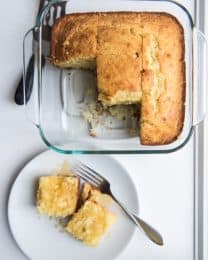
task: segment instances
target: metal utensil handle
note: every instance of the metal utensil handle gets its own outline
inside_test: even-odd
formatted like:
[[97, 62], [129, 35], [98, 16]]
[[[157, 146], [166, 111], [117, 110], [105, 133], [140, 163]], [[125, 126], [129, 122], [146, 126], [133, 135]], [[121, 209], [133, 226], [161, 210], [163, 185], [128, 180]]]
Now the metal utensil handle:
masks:
[[153, 228], [148, 224], [138, 217], [133, 214], [119, 201], [113, 196], [114, 201], [115, 201], [126, 214], [139, 228], [143, 228], [142, 229], [149, 239], [155, 243], [155, 244], [160, 245], [160, 246], [164, 244], [163, 241], [162, 236]]
[[[29, 63], [27, 67], [25, 79], [25, 102], [27, 103], [29, 100], [32, 92], [34, 76], [34, 53], [30, 58]], [[24, 91], [23, 74], [21, 78], [21, 79], [17, 87], [15, 94], [15, 103], [18, 105], [23, 105], [24, 103]]]
[[[26, 76], [25, 93], [25, 101], [24, 98], [24, 89], [23, 74], [17, 86], [17, 88], [15, 92], [15, 96], [14, 99], [16, 104], [19, 105], [23, 105], [26, 101], [26, 104], [29, 100], [30, 99], [33, 87], [34, 73], [34, 53], [30, 58], [26, 72]], [[45, 0], [40, 0], [37, 16], [37, 20], [38, 19], [38, 15], [42, 12], [41, 11], [47, 3], [49, 1]]]
[[196, 28], [194, 28], [193, 33], [193, 54], [194, 73], [193, 77], [194, 81], [193, 92], [193, 125], [196, 125], [203, 121], [205, 117], [207, 114], [207, 104], [208, 100], [207, 93], [207, 68], [208, 52], [207, 41], [203, 33]]
[[[25, 34], [23, 42], [23, 102], [25, 106], [25, 111], [28, 118], [31, 121], [36, 125], [39, 125], [39, 90], [36, 78], [37, 70], [37, 50], [32, 47], [33, 43], [34, 30], [37, 28], [32, 28]], [[30, 66], [30, 63], [33, 63], [33, 68], [32, 73], [28, 73], [28, 63]], [[30, 94], [30, 100], [27, 97], [28, 93]], [[33, 73], [33, 80], [31, 80], [31, 76]], [[30, 88], [30, 93], [28, 91], [28, 88]], [[31, 57], [33, 57], [32, 62], [31, 61]], [[29, 81], [29, 85], [28, 87], [28, 83]]]
[[[14, 99], [16, 104], [18, 105], [22, 105], [25, 103], [27, 104], [31, 96], [33, 88], [34, 76], [34, 65], [35, 63], [34, 58], [35, 60], [34, 53], [30, 58], [26, 71], [25, 82], [25, 89], [24, 89], [23, 74], [20, 80], [16, 90]], [[42, 68], [43, 68], [45, 64], [45, 60], [43, 56], [42, 57]], [[24, 98], [24, 92], [25, 90], [25, 101]]]

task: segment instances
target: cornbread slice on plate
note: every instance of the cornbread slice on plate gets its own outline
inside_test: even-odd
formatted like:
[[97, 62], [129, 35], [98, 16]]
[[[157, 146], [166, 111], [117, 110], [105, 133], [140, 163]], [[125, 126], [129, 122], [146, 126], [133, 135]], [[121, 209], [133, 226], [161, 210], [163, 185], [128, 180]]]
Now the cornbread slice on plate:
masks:
[[88, 199], [89, 199], [90, 196], [93, 189], [94, 189], [94, 185], [93, 187], [90, 183], [85, 182], [83, 185], [80, 200], [81, 198], [81, 202], [83, 203]]
[[48, 216], [59, 217], [65, 217], [74, 213], [77, 207], [79, 192], [80, 181], [79, 177], [71, 176], [43, 176], [45, 177], [40, 177], [39, 181], [39, 185], [37, 193], [37, 207], [38, 211], [42, 214], [47, 214]]
[[114, 223], [116, 218], [114, 214], [109, 211], [108, 209], [97, 203], [93, 201], [89, 200], [87, 200], [84, 204], [78, 211], [78, 212], [74, 214], [72, 218], [69, 222], [66, 228], [66, 230], [70, 233], [76, 238], [80, 240], [86, 244], [87, 245], [94, 246], [98, 245], [102, 237], [107, 231], [112, 224]]
[[81, 201], [83, 204], [86, 200], [90, 200], [100, 204], [101, 205], [105, 207], [108, 207], [112, 201], [112, 197], [106, 194], [101, 193], [101, 192], [98, 188], [94, 186], [89, 183], [85, 182], [83, 185], [82, 191], [81, 194]]

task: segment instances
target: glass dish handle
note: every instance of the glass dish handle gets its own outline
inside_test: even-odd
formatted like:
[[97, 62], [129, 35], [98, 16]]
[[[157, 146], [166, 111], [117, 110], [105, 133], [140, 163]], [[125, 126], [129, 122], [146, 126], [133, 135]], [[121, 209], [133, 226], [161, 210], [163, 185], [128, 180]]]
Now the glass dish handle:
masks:
[[[25, 109], [27, 118], [33, 123], [38, 126], [39, 124], [39, 91], [37, 79], [37, 75], [38, 71], [37, 72], [38, 65], [37, 67], [38, 58], [37, 60], [38, 54], [38, 43], [34, 38], [34, 34], [37, 33], [38, 28], [34, 27], [27, 32], [24, 37], [23, 44], [23, 85], [24, 105]], [[27, 97], [28, 93], [28, 89], [30, 89], [30, 96], [29, 101]], [[31, 62], [31, 58], [33, 61], [33, 65], [34, 66], [30, 67]], [[27, 85], [30, 84], [30, 86]]]
[[207, 41], [203, 33], [197, 29], [195, 28], [194, 27], [193, 36], [193, 63], [194, 67], [193, 72], [193, 80], [194, 84], [193, 89], [193, 125], [197, 125], [198, 124], [204, 120], [207, 113], [207, 104], [208, 100], [207, 81], [208, 77], [207, 76], [207, 66], [208, 54]]

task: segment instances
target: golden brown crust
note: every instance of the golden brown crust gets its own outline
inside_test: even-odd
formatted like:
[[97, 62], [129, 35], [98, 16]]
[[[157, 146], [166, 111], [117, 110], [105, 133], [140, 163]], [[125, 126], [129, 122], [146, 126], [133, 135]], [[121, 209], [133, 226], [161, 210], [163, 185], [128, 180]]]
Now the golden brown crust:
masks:
[[[98, 41], [97, 46], [97, 72], [99, 96], [98, 99], [105, 105], [125, 104], [138, 103], [141, 99], [141, 69], [142, 61], [141, 57], [142, 43], [141, 30], [137, 24], [123, 24], [119, 23], [117, 26], [114, 22], [113, 25], [107, 26], [102, 26], [98, 27], [98, 33], [97, 37]], [[113, 15], [118, 19], [117, 21], [123, 21], [118, 14]], [[106, 19], [110, 16], [105, 15]], [[129, 17], [126, 13], [125, 17]]]
[[108, 13], [103, 12], [98, 14], [98, 22], [99, 26], [117, 26], [136, 25], [140, 25], [141, 21], [141, 13], [137, 12], [106, 12]]
[[51, 38], [51, 61], [54, 65], [68, 67], [73, 66], [73, 63], [76, 63], [76, 60], [85, 59], [95, 59], [96, 55], [97, 35], [98, 15], [93, 13], [87, 13], [85, 14], [73, 14], [67, 15], [62, 18], [58, 19], [55, 23], [52, 29]]
[[184, 117], [185, 78], [184, 47], [184, 39], [183, 30], [181, 26], [174, 17], [166, 14], [142, 14], [143, 32], [143, 63], [142, 90], [141, 123], [140, 121], [140, 135], [141, 143], [147, 145], [156, 145], [167, 144], [175, 140], [182, 130]]
[[97, 42], [97, 55], [102, 54], [111, 54], [122, 55], [126, 54], [133, 55], [133, 56], [137, 54], [139, 56], [141, 52], [142, 43], [141, 30], [138, 25], [133, 25], [125, 24], [127, 25], [117, 26], [102, 26], [98, 27]]
[[[140, 60], [137, 56], [129, 55], [98, 55], [97, 60], [97, 69], [98, 85], [99, 95], [98, 99], [102, 101], [105, 104], [109, 104], [111, 105], [125, 103], [125, 104], [132, 103], [138, 103], [141, 98], [141, 88], [140, 65]], [[127, 63], [131, 66], [126, 66]]]
[[95, 60], [97, 61], [97, 66], [99, 98], [105, 105], [111, 105], [125, 103], [136, 103], [141, 102], [140, 139], [142, 144], [147, 145], [156, 145], [167, 144], [175, 140], [181, 132], [183, 126], [184, 116], [185, 78], [184, 47], [184, 33], [182, 27], [175, 17], [165, 13], [156, 13], [117, 12], [113, 13], [92, 13], [67, 15], [56, 22], [52, 31], [52, 46], [51, 51], [52, 63], [58, 66], [65, 67], [82, 67], [91, 69], [96, 67]]

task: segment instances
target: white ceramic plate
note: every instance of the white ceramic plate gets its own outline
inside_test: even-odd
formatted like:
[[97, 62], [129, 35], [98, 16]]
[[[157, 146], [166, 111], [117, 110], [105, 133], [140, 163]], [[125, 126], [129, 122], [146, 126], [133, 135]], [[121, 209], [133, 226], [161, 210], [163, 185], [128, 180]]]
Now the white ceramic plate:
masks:
[[[48, 259], [53, 260], [66, 260], [70, 259], [81, 260], [98, 260], [115, 259], [127, 246], [135, 230], [135, 226], [118, 207], [114, 207], [114, 211], [117, 216], [117, 222], [111, 227], [110, 231], [97, 247], [90, 248], [74, 238], [69, 234], [65, 232], [61, 232], [55, 225], [54, 221], [45, 216], [39, 215], [35, 206], [35, 193], [39, 176], [51, 174], [51, 171], [58, 167], [65, 161], [71, 161], [76, 155], [63, 155], [55, 153], [52, 151], [48, 151], [39, 155], [32, 160], [25, 166], [16, 179], [11, 190], [8, 205], [8, 217], [11, 230], [15, 240], [26, 256], [33, 260], [44, 260]], [[110, 180], [113, 193], [129, 208], [137, 213], [138, 205], [137, 193], [133, 182], [125, 169], [116, 161], [111, 156], [97, 155], [83, 155], [75, 157], [92, 167]]]

